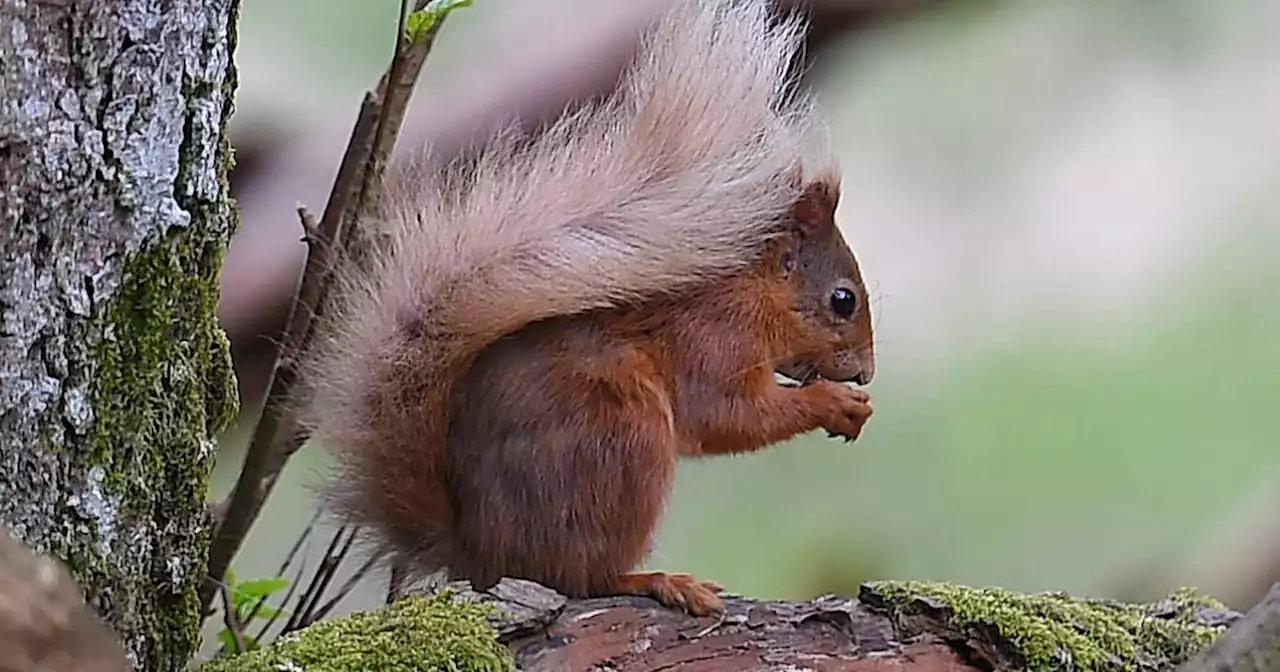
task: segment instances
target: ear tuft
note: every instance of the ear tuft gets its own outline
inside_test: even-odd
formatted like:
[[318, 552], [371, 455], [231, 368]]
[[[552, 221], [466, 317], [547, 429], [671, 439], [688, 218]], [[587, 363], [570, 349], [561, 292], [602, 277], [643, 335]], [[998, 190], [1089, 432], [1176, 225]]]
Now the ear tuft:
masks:
[[808, 234], [819, 234], [834, 230], [835, 226], [835, 212], [839, 197], [838, 187], [824, 180], [816, 180], [808, 184], [794, 208], [794, 218], [797, 228], [802, 232]]

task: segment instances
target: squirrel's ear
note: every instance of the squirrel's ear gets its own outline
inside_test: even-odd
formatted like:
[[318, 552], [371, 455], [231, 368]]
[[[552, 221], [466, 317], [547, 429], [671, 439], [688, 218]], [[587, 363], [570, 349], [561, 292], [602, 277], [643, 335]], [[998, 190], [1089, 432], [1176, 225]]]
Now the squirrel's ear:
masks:
[[801, 233], [815, 235], [835, 229], [835, 212], [838, 201], [838, 189], [824, 181], [812, 181], [806, 186], [804, 192], [795, 205], [793, 212], [795, 226]]

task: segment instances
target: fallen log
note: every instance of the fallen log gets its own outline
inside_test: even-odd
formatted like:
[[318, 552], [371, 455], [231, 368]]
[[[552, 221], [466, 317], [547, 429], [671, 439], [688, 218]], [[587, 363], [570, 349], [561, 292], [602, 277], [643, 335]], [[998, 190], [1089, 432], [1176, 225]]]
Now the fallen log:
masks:
[[[1159, 601], [1141, 604], [1075, 597], [1060, 593], [1022, 594], [997, 588], [972, 588], [941, 583], [871, 582], [852, 597], [825, 596], [807, 602], [765, 601], [726, 594], [724, 616], [694, 618], [638, 596], [572, 600], [532, 582], [506, 578], [488, 590], [474, 591], [465, 582], [413, 589], [408, 596], [381, 609], [324, 622], [277, 639], [265, 648], [202, 665], [201, 672], [342, 672], [392, 670], [660, 671], [985, 672], [1008, 670], [1096, 670], [1280, 672], [1280, 584], [1246, 616], [1192, 590], [1180, 590]], [[0, 531], [0, 672], [120, 672], [130, 668], [121, 648], [82, 597], [68, 573], [56, 560], [36, 554]]]
[[[595, 670], [650, 672], [677, 670], [690, 672], [755, 671], [958, 672], [1004, 670], [1174, 670], [1214, 642], [1241, 615], [1210, 598], [1185, 589], [1149, 604], [1130, 604], [1051, 593], [1026, 595], [995, 588], [978, 589], [939, 583], [879, 582], [864, 584], [856, 597], [827, 596], [804, 602], [762, 601], [727, 594], [723, 617], [693, 618], [638, 596], [572, 600], [528, 581], [505, 579], [487, 591], [475, 591], [460, 582], [423, 595], [420, 591], [379, 611], [361, 615], [358, 627], [322, 623], [283, 639], [275, 647], [206, 666], [204, 672], [253, 672], [297, 667], [306, 670], [449, 669], [517, 669], [532, 672]], [[495, 633], [496, 650], [477, 639], [475, 625], [482, 622]], [[404, 636], [392, 651], [384, 644], [389, 631]], [[495, 650], [505, 661], [495, 668]], [[339, 651], [351, 657], [338, 664]]]

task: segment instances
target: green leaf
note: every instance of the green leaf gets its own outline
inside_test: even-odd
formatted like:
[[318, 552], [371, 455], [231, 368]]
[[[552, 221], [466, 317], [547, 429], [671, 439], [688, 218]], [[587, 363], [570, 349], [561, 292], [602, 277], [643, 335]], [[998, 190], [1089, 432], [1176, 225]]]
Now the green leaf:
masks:
[[218, 637], [222, 644], [222, 649], [229, 653], [235, 653], [237, 650], [235, 639], [231, 631], [224, 628], [218, 633]]
[[474, 0], [431, 0], [424, 8], [410, 13], [406, 20], [405, 33], [410, 42], [415, 42], [424, 36], [436, 26], [440, 20], [456, 9], [471, 6]]
[[240, 652], [244, 652], [253, 651], [261, 648], [261, 644], [254, 637], [247, 635], [242, 636], [242, 641], [244, 645], [243, 651], [239, 651], [236, 644], [235, 637], [229, 629], [224, 628], [218, 633], [218, 637], [222, 644], [222, 650], [230, 655]]
[[257, 615], [259, 618], [270, 619], [282, 613], [281, 610], [264, 603], [258, 609]]
[[236, 612], [238, 620], [242, 623], [246, 623], [249, 619], [249, 617], [253, 609], [254, 603], [255, 602], [246, 601], [236, 604]]
[[237, 603], [242, 599], [251, 599], [265, 598], [289, 585], [288, 579], [280, 577], [275, 577], [248, 581], [235, 586], [235, 596]]
[[274, 607], [267, 603], [265, 597], [261, 598], [247, 598], [242, 601], [237, 601], [236, 612], [240, 622], [246, 623], [251, 620], [251, 615], [255, 618], [264, 620], [273, 618], [279, 615], [289, 616], [291, 612], [287, 610]]

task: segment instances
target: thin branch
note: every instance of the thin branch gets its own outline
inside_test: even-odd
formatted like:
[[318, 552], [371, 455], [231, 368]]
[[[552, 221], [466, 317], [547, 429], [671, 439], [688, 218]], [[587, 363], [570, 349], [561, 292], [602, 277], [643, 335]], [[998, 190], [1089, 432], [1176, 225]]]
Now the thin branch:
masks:
[[[321, 509], [317, 508], [311, 519], [296, 540], [276, 572], [276, 576], [285, 576], [300, 551], [305, 547], [309, 548], [310, 544], [307, 543], [321, 514]], [[282, 606], [288, 604], [297, 588], [297, 581], [305, 572], [307, 556], [303, 555], [299, 563], [296, 579], [290, 581], [289, 586], [281, 602]], [[260, 608], [265, 604], [265, 597], [257, 602], [246, 620], [252, 622], [260, 612]], [[279, 615], [280, 610], [276, 610], [261, 631], [259, 637], [267, 631]]]
[[322, 560], [308, 587], [299, 601], [298, 607], [285, 626], [281, 634], [306, 627], [318, 620], [316, 607], [336, 572], [349, 553], [353, 545], [357, 530], [353, 528], [339, 549], [339, 541], [348, 528], [344, 525], [337, 530], [333, 536]]
[[315, 217], [311, 214], [305, 206], [300, 204], [296, 210], [304, 232], [304, 240], [309, 246], [319, 241], [322, 235]]
[[[208, 574], [201, 590], [202, 611], [209, 615], [213, 596], [289, 459], [307, 439], [294, 417], [289, 416], [288, 405], [298, 377], [297, 362], [308, 346], [327, 292], [334, 256], [342, 253], [344, 228], [355, 229], [354, 223], [374, 209], [385, 168], [419, 74], [447, 14], [443, 11], [427, 31], [415, 36], [406, 34], [409, 0], [402, 1], [394, 57], [374, 92], [366, 93], [320, 223], [316, 226], [303, 209], [299, 211], [306, 234], [308, 254], [287, 319], [285, 331], [278, 343], [263, 408], [230, 497], [213, 508], [217, 520], [209, 555]], [[417, 0], [416, 9], [425, 8], [426, 0]]]
[[406, 568], [402, 562], [397, 561], [391, 564], [385, 601], [386, 604], [390, 604], [401, 597], [407, 577]]
[[329, 544], [310, 582], [298, 600], [297, 606], [282, 630], [282, 634], [304, 627], [307, 614], [317, 600], [316, 595], [320, 586], [325, 580], [325, 576], [329, 571], [332, 565], [332, 560], [346, 526], [338, 528], [330, 539]]
[[269, 618], [265, 620], [257, 635], [258, 642], [265, 641], [266, 635], [282, 616], [291, 616], [294, 612], [285, 608], [293, 598], [303, 578], [306, 568], [305, 563], [300, 563], [294, 577], [289, 578], [289, 586], [280, 603], [281, 608], [275, 610]]
[[[300, 627], [306, 627], [319, 620], [318, 604], [341, 566], [349, 554], [355, 540], [358, 528], [352, 528], [341, 548], [335, 553], [327, 554], [321, 564], [322, 571], [317, 573], [318, 580], [315, 584], [314, 591], [311, 593], [307, 609], [300, 620]], [[344, 526], [340, 533], [348, 529]]]
[[359, 581], [364, 578], [380, 558], [376, 555], [368, 558], [340, 587], [331, 599], [316, 609], [312, 615], [311, 622], [319, 621], [328, 615], [354, 588]]
[[340, 240], [337, 228], [343, 220], [338, 212], [331, 214], [329, 209], [345, 207], [357, 175], [360, 149], [369, 146], [375, 126], [376, 106], [372, 104], [373, 94], [367, 94], [331, 195], [329, 205], [315, 237], [308, 236], [308, 256], [294, 302], [290, 307], [286, 329], [278, 345], [266, 399], [244, 459], [238, 479], [227, 502], [218, 509], [223, 515], [217, 525], [211, 544], [207, 578], [202, 591], [202, 603], [207, 614], [213, 590], [221, 580], [260, 511], [268, 493], [264, 485], [271, 456], [281, 427], [294, 425], [294, 418], [286, 417], [286, 406], [297, 378], [296, 361], [303, 351], [315, 308], [322, 297], [327, 273], [328, 251], [334, 248], [333, 242]]
[[231, 634], [234, 651], [224, 651], [224, 653], [237, 654], [247, 651], [243, 635], [243, 625], [239, 620], [239, 615], [236, 609], [228, 586], [224, 584], [219, 588], [223, 602], [224, 624]]
[[[377, 88], [384, 100], [370, 160], [365, 167], [360, 193], [361, 210], [348, 212], [346, 222], [351, 238], [346, 247], [352, 255], [357, 257], [367, 249], [367, 242], [359, 237], [367, 232], [353, 226], [354, 221], [375, 209], [381, 194], [381, 186], [387, 163], [396, 142], [423, 65], [433, 46], [435, 38], [448, 12], [442, 13], [431, 28], [420, 35], [410, 35], [406, 30], [409, 15], [408, 2], [402, 2], [400, 8], [400, 32], [397, 39], [391, 65], [381, 78]], [[427, 0], [416, 0], [413, 12], [421, 11], [429, 4]]]

